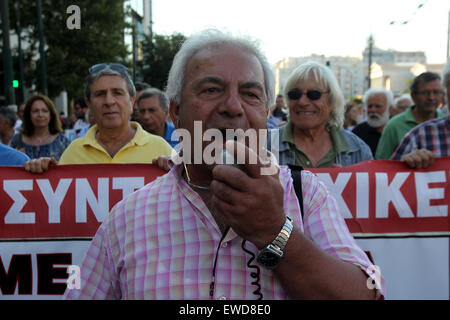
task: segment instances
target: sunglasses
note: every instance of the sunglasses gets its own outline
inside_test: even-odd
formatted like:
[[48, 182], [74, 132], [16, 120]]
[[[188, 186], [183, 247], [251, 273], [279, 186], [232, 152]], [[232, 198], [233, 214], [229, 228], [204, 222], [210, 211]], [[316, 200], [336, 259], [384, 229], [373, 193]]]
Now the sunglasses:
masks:
[[[306, 95], [309, 99], [313, 101], [318, 100], [321, 98], [322, 94], [329, 93], [329, 92], [330, 91], [324, 92], [317, 90], [314, 89], [306, 91]], [[288, 98], [291, 100], [299, 100], [302, 96], [304, 92], [301, 89], [297, 88], [292, 88], [287, 94]]]
[[128, 75], [128, 68], [121, 64], [117, 63], [103, 63], [99, 64], [96, 64], [89, 68], [89, 74], [95, 74], [107, 68], [109, 68], [112, 70], [119, 72], [119, 73]]

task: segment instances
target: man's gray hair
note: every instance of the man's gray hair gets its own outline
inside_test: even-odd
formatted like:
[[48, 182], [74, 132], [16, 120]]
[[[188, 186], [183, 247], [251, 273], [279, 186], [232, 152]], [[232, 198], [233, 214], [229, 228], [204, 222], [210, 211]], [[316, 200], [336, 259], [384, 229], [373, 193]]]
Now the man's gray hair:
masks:
[[265, 56], [262, 52], [257, 42], [246, 37], [236, 36], [214, 29], [208, 29], [193, 35], [185, 41], [176, 55], [169, 73], [166, 93], [170, 101], [180, 104], [182, 91], [185, 83], [186, 74], [185, 76], [186, 67], [192, 57], [198, 52], [204, 48], [214, 46], [231, 46], [241, 48], [255, 55], [261, 64], [264, 73], [265, 89], [267, 97], [267, 108], [273, 104], [275, 100], [274, 96], [275, 80], [273, 71]]
[[8, 107], [0, 107], [0, 118], [4, 118], [3, 119], [8, 121], [10, 125], [11, 128], [13, 128], [16, 122], [17, 117], [16, 116], [16, 112], [15, 112]]
[[326, 91], [329, 91], [328, 100], [332, 108], [332, 110], [328, 122], [328, 127], [341, 128], [344, 122], [345, 108], [345, 100], [336, 78], [332, 70], [324, 65], [314, 61], [308, 61], [295, 68], [288, 78], [286, 82], [284, 93], [285, 97], [285, 101], [288, 106], [289, 99], [286, 94], [300, 82], [306, 84], [313, 82], [315, 82]]
[[369, 99], [374, 95], [378, 94], [382, 94], [385, 96], [386, 100], [386, 106], [388, 110], [390, 106], [393, 106], [394, 101], [394, 97], [392, 92], [391, 91], [384, 88], [369, 88], [365, 93], [363, 99], [363, 103], [365, 108], [367, 108], [367, 104]]
[[394, 99], [393, 105], [396, 110], [397, 110], [399, 101], [406, 99], [408, 99], [410, 102], [410, 106], [414, 104], [413, 100], [412, 99], [410, 94], [408, 93], [406, 93]]
[[137, 100], [137, 105], [139, 109], [140, 107], [140, 102], [144, 99], [153, 97], [157, 97], [159, 100], [161, 108], [164, 112], [168, 110], [169, 106], [169, 100], [166, 94], [162, 91], [156, 88], [148, 88], [150, 89], [145, 89], [139, 96]]
[[130, 98], [135, 96], [136, 94], [136, 90], [134, 85], [133, 82], [128, 74], [116, 71], [107, 66], [108, 67], [106, 67], [100, 71], [94, 74], [89, 74], [87, 78], [86, 77], [85, 90], [85, 98], [90, 101], [91, 91], [91, 86], [96, 80], [102, 76], [112, 75], [116, 76], [120, 76], [126, 82]]

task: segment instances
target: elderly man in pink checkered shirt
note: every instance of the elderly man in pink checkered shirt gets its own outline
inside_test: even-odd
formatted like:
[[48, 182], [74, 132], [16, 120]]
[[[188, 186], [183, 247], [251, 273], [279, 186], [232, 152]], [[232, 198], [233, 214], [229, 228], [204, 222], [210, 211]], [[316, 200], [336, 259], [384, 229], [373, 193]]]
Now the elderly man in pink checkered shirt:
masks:
[[[190, 161], [214, 141], [203, 141], [199, 148], [183, 141], [183, 152], [193, 155], [182, 163], [172, 166], [169, 172], [119, 202], [101, 225], [90, 246], [81, 267], [81, 289], [66, 290], [65, 298], [72, 299], [339, 299], [371, 299], [384, 297], [384, 282], [379, 273], [373, 276], [374, 267], [349, 232], [335, 200], [315, 175], [303, 169], [301, 177], [304, 213], [303, 217], [288, 167], [264, 163], [259, 159], [255, 162], [248, 161], [241, 165], [243, 170], [229, 165]], [[253, 42], [214, 30], [208, 30], [193, 36], [184, 43], [175, 58], [169, 75], [167, 93], [170, 99], [170, 113], [176, 127], [195, 136], [195, 122], [200, 121], [204, 131], [215, 128], [223, 132], [228, 129], [265, 129], [268, 111], [274, 100], [274, 78], [270, 65]], [[227, 142], [224, 147], [233, 155], [243, 151], [246, 161], [256, 154], [246, 146], [237, 142]], [[271, 174], [262, 174], [264, 168], [276, 168]]]

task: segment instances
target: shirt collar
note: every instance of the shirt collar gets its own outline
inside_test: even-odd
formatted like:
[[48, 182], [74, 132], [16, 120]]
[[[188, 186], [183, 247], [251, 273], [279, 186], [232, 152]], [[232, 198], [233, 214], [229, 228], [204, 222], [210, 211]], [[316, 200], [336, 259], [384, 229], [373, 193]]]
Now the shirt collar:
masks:
[[282, 142], [288, 142], [294, 144], [295, 144], [293, 138], [292, 131], [293, 127], [291, 121], [288, 121], [283, 131], [282, 138]]
[[[185, 198], [189, 202], [191, 207], [197, 214], [200, 219], [208, 226], [207, 228], [211, 233], [213, 229], [214, 236], [220, 239], [222, 235], [220, 230], [213, 216], [209, 210], [205, 203], [199, 194], [192, 188], [187, 183], [182, 176], [184, 169], [183, 163], [179, 164], [175, 164], [171, 161], [169, 161], [170, 170], [168, 174], [172, 175], [175, 182], [179, 191]], [[222, 240], [226, 242], [238, 237], [238, 236], [231, 228], [226, 236], [224, 240]]]
[[[212, 224], [218, 235], [221, 236], [221, 233], [218, 226], [209, 210], [203, 200], [197, 192], [189, 186], [182, 176], [184, 168], [184, 163], [176, 164], [171, 160], [167, 163], [170, 169], [168, 174], [171, 174], [174, 178], [179, 190], [186, 198], [194, 209]], [[238, 237], [237, 233], [232, 229], [231, 227], [223, 241], [226, 242], [234, 239]], [[270, 156], [270, 160], [276, 168], [277, 172], [280, 173], [280, 167], [274, 154], [268, 151]]]
[[[350, 148], [348, 144], [340, 132], [340, 130], [334, 127], [331, 127], [330, 130], [329, 129], [332, 141], [334, 150], [338, 153], [345, 152], [349, 150]], [[292, 122], [288, 121], [282, 135], [282, 142], [288, 142], [294, 145], [295, 145], [295, 143], [293, 139], [292, 128]]]
[[405, 122], [410, 122], [416, 124], [417, 124], [417, 121], [415, 119], [412, 111], [415, 107], [415, 105], [414, 105], [410, 107], [404, 112], [404, 116]]
[[[416, 124], [416, 125], [418, 124], [415, 118], [414, 117], [412, 110], [417, 106], [414, 105], [410, 107], [404, 112], [404, 118], [406, 122], [410, 122]], [[436, 110], [436, 118], [442, 117], [444, 115], [441, 110], [440, 111], [438, 107]]]
[[131, 143], [133, 143], [137, 145], [144, 145], [150, 140], [152, 135], [144, 130], [141, 125], [137, 122], [131, 121], [130, 124], [132, 128], [136, 129], [136, 132], [133, 138], [130, 142]]
[[[136, 145], [143, 145], [148, 142], [150, 138], [150, 134], [143, 130], [140, 124], [131, 120], [130, 126], [136, 130], [134, 137], [126, 144], [127, 146], [131, 144]], [[98, 130], [97, 124], [96, 124], [90, 128], [86, 134], [84, 138], [83, 145], [89, 145], [98, 148], [102, 148], [95, 137]]]
[[330, 129], [330, 133], [333, 144], [334, 150], [338, 153], [346, 152], [350, 150], [350, 147], [338, 128], [333, 127]]

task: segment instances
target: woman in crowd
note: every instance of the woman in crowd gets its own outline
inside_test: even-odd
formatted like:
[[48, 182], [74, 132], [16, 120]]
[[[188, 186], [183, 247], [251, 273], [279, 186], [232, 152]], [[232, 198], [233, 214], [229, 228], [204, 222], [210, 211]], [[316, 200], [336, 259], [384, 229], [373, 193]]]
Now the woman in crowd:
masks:
[[23, 120], [22, 131], [14, 136], [12, 141], [11, 146], [27, 154], [32, 159], [42, 157], [53, 157], [58, 160], [70, 142], [63, 133], [62, 127], [54, 105], [48, 97], [40, 94], [36, 94], [27, 101], [25, 106]]
[[287, 124], [279, 130], [272, 139], [276, 138], [277, 133], [279, 141], [279, 163], [283, 165], [295, 165], [307, 168], [321, 168], [351, 165], [363, 161], [373, 159], [371, 151], [367, 144], [354, 134], [342, 128], [344, 117], [345, 107], [344, 98], [333, 72], [327, 67], [318, 63], [310, 61], [297, 67], [288, 78], [285, 88], [285, 97], [289, 110], [289, 119]]
[[358, 124], [358, 114], [357, 107], [352, 103], [347, 103], [345, 106], [344, 121], [343, 128], [347, 130], [352, 131], [354, 127]]

